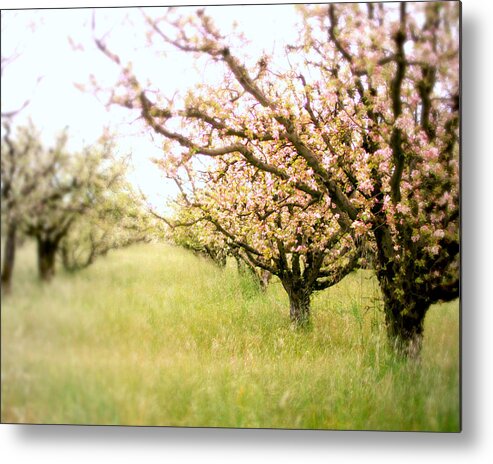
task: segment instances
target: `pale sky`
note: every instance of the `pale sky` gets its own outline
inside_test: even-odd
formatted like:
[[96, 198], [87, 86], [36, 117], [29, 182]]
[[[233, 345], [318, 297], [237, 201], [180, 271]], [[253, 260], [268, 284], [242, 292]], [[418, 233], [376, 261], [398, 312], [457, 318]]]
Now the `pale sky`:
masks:
[[[68, 10], [31, 10], [2, 12], [2, 56], [10, 56], [17, 50], [20, 56], [7, 67], [2, 78], [2, 111], [17, 109], [27, 98], [32, 101], [15, 120], [20, 124], [30, 117], [41, 131], [45, 143], [49, 144], [63, 128], [68, 127], [70, 138], [70, 148], [76, 150], [83, 145], [92, 143], [101, 135], [105, 125], [117, 134], [117, 144], [122, 154], [131, 152], [133, 156], [133, 172], [129, 176], [132, 182], [145, 193], [156, 208], [161, 209], [167, 197], [173, 190], [149, 159], [162, 156], [159, 139], [153, 142], [148, 132], [142, 133], [142, 124], [127, 110], [115, 107], [108, 110], [90, 91], [82, 92], [73, 84], [81, 84], [89, 88], [91, 74], [102, 87], [111, 87], [116, 81], [120, 70], [97, 50], [92, 39], [91, 22], [92, 10], [83, 8]], [[172, 96], [175, 91], [183, 91], [197, 83], [216, 79], [219, 75], [215, 64], [194, 68], [193, 58], [168, 47], [165, 54], [158, 55], [146, 45], [146, 30], [141, 13], [136, 8], [104, 9], [96, 10], [96, 35], [101, 36], [108, 32], [107, 41], [124, 62], [130, 61], [140, 79], [148, 78], [162, 90], [165, 95]], [[258, 59], [264, 49], [268, 53], [283, 53], [283, 44], [295, 40], [297, 32], [294, 24], [297, 17], [293, 5], [270, 6], [237, 6], [207, 7], [207, 11], [214, 19], [221, 31], [230, 32], [234, 21], [251, 42], [248, 49], [253, 59]], [[193, 12], [197, 8], [179, 8], [185, 14]], [[158, 14], [158, 9], [145, 10], [149, 15]]]

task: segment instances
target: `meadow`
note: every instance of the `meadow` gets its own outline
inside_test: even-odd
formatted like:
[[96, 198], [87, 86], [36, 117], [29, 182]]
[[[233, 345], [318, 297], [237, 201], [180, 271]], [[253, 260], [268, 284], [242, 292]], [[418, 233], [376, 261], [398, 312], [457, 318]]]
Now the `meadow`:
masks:
[[314, 295], [312, 307], [313, 324], [305, 331], [290, 326], [288, 301], [279, 283], [273, 280], [266, 293], [259, 292], [249, 278], [238, 274], [232, 262], [224, 270], [184, 250], [161, 244], [140, 245], [113, 252], [78, 274], [60, 272], [50, 284], [44, 286], [37, 282], [33, 248], [29, 243], [19, 250], [12, 296], [2, 297], [1, 324], [2, 422], [271, 428], [460, 431], [459, 372], [459, 301], [433, 306], [427, 315], [423, 350], [420, 362], [408, 362], [396, 358], [387, 350], [379, 289], [371, 271], [356, 270], [335, 287]]

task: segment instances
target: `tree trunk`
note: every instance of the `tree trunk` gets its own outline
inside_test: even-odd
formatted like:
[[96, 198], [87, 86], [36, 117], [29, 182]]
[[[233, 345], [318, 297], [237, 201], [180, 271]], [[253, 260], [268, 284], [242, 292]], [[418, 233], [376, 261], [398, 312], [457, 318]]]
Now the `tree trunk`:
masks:
[[50, 240], [44, 240], [37, 236], [38, 263], [38, 267], [39, 277], [42, 281], [50, 281], [54, 275], [55, 271], [55, 260], [56, 254], [58, 247], [58, 242]]
[[290, 316], [291, 322], [300, 327], [309, 325], [310, 321], [310, 298], [312, 292], [302, 287], [298, 288], [282, 283], [287, 292], [289, 297], [290, 307]]
[[377, 276], [384, 301], [384, 309], [388, 341], [392, 349], [399, 355], [409, 358], [419, 358], [422, 345], [424, 319], [430, 304], [425, 291], [416, 284], [414, 264], [411, 258], [406, 262], [396, 263], [391, 235], [387, 226], [382, 223], [380, 227], [375, 227], [374, 231], [377, 247], [377, 251], [375, 263]]
[[389, 310], [386, 305], [385, 310], [387, 331], [387, 335], [390, 343], [396, 353], [405, 357], [415, 359], [419, 358], [422, 346], [423, 336], [423, 332], [424, 314], [419, 314], [415, 317], [401, 314], [397, 315]]
[[214, 264], [216, 264], [219, 268], [223, 268], [226, 266], [227, 260], [227, 255], [225, 251], [221, 249], [216, 249], [206, 246], [204, 247], [205, 251], [201, 253], [212, 260]]
[[[419, 359], [422, 346], [424, 323], [425, 316], [430, 304], [418, 297], [398, 299], [394, 296], [398, 291], [403, 289], [393, 287], [386, 282], [385, 285], [381, 285], [383, 291], [385, 319], [388, 339], [391, 346], [397, 354], [409, 358]], [[411, 295], [420, 294], [411, 291], [406, 287], [406, 294]]]
[[11, 290], [12, 277], [15, 260], [16, 243], [17, 229], [17, 224], [14, 222], [10, 222], [8, 225], [4, 248], [4, 252], [2, 269], [1, 278], [1, 286], [4, 294], [9, 294]]
[[265, 270], [261, 270], [260, 272], [259, 279], [259, 285], [262, 292], [266, 292], [267, 288], [272, 277], [272, 275], [269, 271]]
[[236, 262], [238, 274], [242, 276], [246, 274], [246, 265], [244, 261], [236, 254], [234, 254], [234, 257]]

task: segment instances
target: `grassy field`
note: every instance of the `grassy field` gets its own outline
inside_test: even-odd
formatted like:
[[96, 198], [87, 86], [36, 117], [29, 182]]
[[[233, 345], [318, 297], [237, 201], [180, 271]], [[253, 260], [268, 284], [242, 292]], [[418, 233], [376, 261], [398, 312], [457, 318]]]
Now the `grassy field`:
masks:
[[79, 274], [60, 274], [49, 286], [41, 286], [36, 280], [33, 248], [26, 246], [19, 253], [13, 295], [2, 299], [2, 382], [1, 417], [3, 422], [239, 427], [459, 431], [459, 319], [458, 302], [434, 306], [427, 315], [423, 353], [420, 364], [397, 361], [386, 350], [378, 288], [370, 271], [359, 271], [348, 276], [338, 286], [316, 295], [313, 301], [313, 328], [306, 331], [293, 330], [289, 323], [287, 299], [278, 283], [273, 283], [266, 294], [260, 294], [248, 280], [237, 275], [234, 266], [223, 270], [182, 250], [162, 245], [142, 245], [113, 253]]

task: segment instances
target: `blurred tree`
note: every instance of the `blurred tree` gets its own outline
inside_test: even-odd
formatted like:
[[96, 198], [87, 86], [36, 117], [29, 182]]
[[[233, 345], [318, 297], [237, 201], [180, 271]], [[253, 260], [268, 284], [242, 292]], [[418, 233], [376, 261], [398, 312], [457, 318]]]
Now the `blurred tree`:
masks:
[[[2, 235], [4, 239], [4, 248], [1, 273], [1, 289], [4, 294], [10, 293], [11, 289], [12, 273], [14, 268], [19, 219], [19, 208], [17, 204], [19, 198], [27, 197], [35, 187], [37, 174], [29, 170], [26, 161], [31, 152], [40, 151], [39, 140], [39, 134], [35, 134], [34, 128], [30, 122], [29, 127], [19, 130], [19, 140], [15, 143], [11, 137], [12, 127], [16, 116], [29, 105], [30, 100], [26, 99], [16, 108], [4, 109], [4, 99], [2, 98], [1, 118], [2, 122], [2, 137], [1, 146], [2, 156], [1, 169]], [[3, 47], [0, 59], [0, 75], [3, 85], [6, 69], [19, 58], [20, 53], [17, 49], [8, 55], [4, 54]], [[3, 39], [5, 30], [5, 15], [2, 11], [1, 18], [1, 34]], [[51, 170], [51, 166], [39, 166], [41, 175]], [[38, 83], [42, 78], [37, 78]]]
[[1, 170], [1, 192], [2, 234], [4, 238], [4, 245], [1, 278], [2, 291], [9, 293], [11, 289], [12, 275], [15, 261], [16, 245], [20, 227], [25, 216], [29, 214], [33, 205], [33, 193], [37, 189], [40, 179], [50, 176], [55, 168], [57, 158], [46, 159], [42, 157], [42, 147], [39, 141], [39, 134], [30, 122], [27, 126], [18, 128], [16, 139], [12, 138], [11, 118], [6, 118], [3, 123]]
[[82, 269], [92, 264], [97, 257], [104, 256], [111, 250], [126, 247], [138, 242], [148, 242], [160, 235], [158, 224], [152, 215], [146, 211], [141, 198], [136, 195], [131, 186], [125, 178], [121, 177], [101, 194], [100, 199], [84, 214], [78, 216], [75, 222], [61, 241], [60, 251], [64, 268], [69, 271], [74, 271]]
[[36, 240], [39, 278], [48, 282], [55, 274], [55, 260], [61, 244], [65, 240], [65, 265], [75, 267], [83, 264], [74, 258], [75, 248], [80, 248], [85, 231], [89, 231], [91, 250], [86, 260], [91, 263], [96, 255], [105, 253], [108, 249], [144, 238], [142, 229], [145, 219], [139, 216], [139, 207], [124, 176], [126, 169], [126, 161], [114, 157], [114, 145], [106, 135], [96, 144], [77, 153], [70, 153], [67, 148], [67, 132], [61, 132], [52, 148], [46, 149], [40, 142], [40, 135], [32, 124], [17, 129], [17, 136], [13, 138], [10, 124], [7, 120], [4, 124], [1, 166], [2, 223], [5, 227], [5, 248], [2, 272], [2, 284], [6, 291], [10, 290], [15, 253], [15, 239], [19, 230]]
[[[50, 176], [38, 179], [38, 184], [33, 196], [30, 214], [23, 216], [23, 230], [37, 241], [38, 269], [40, 278], [47, 281], [51, 279], [55, 272], [55, 259], [61, 243], [79, 218], [98, 206], [105, 200], [106, 192], [110, 189], [125, 175], [125, 164], [115, 159], [113, 155], [114, 147], [110, 140], [103, 138], [99, 144], [85, 148], [80, 153], [69, 153], [66, 147], [66, 135], [62, 133], [54, 149], [45, 150], [41, 153], [48, 161], [54, 164], [54, 168]], [[31, 160], [35, 163], [39, 161], [39, 156], [37, 160]]]
[[167, 234], [168, 240], [177, 245], [191, 251], [198, 256], [202, 256], [210, 260], [219, 267], [225, 267], [229, 250], [229, 246], [227, 240], [222, 234], [218, 233], [214, 226], [206, 221], [192, 209], [181, 208], [176, 212], [176, 216], [172, 219], [161, 217], [169, 227]]
[[227, 237], [218, 230], [216, 226], [204, 217], [199, 210], [190, 207], [186, 207], [178, 201], [175, 205], [176, 209], [173, 219], [157, 216], [169, 226], [167, 233], [168, 240], [175, 244], [191, 251], [195, 254], [209, 259], [221, 268], [226, 266], [228, 256], [234, 257], [237, 263], [238, 272], [242, 274], [248, 274], [262, 291], [265, 291], [272, 275], [270, 272], [260, 268], [253, 263], [244, 252]]

